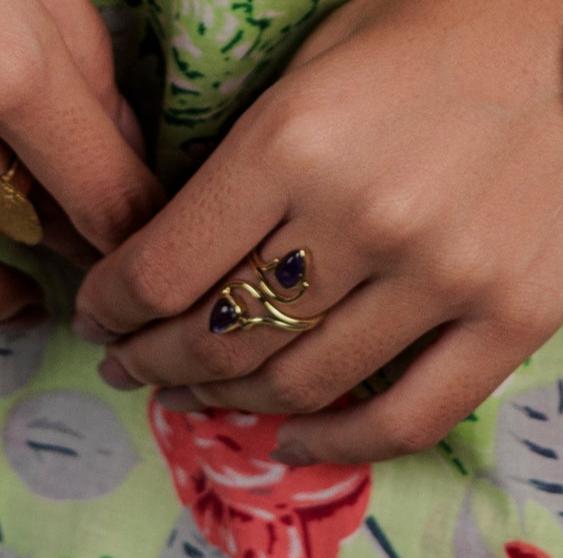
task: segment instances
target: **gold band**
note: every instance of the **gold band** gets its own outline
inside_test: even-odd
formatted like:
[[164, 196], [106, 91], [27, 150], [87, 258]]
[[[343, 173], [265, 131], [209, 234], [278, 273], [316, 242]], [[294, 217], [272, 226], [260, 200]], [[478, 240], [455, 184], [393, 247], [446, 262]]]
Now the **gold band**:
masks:
[[[306, 275], [310, 259], [310, 254], [306, 250], [302, 249], [291, 252], [282, 259], [277, 258], [269, 262], [263, 262], [255, 252], [250, 256], [250, 262], [257, 276], [258, 284], [254, 285], [249, 282], [241, 280], [235, 280], [228, 283], [221, 289], [221, 296], [213, 309], [210, 321], [210, 330], [215, 333], [225, 333], [239, 329], [250, 329], [256, 326], [265, 325], [292, 332], [301, 332], [311, 329], [320, 323], [324, 316], [320, 315], [304, 318], [295, 317], [287, 314], [278, 307], [282, 305], [291, 305], [298, 301], [305, 293], [309, 286]], [[237, 296], [235, 291], [242, 291], [260, 304], [265, 311], [265, 315], [251, 316], [243, 299]], [[273, 271], [278, 278], [278, 283], [288, 294], [281, 294], [272, 284], [268, 277]], [[280, 270], [283, 265], [286, 269], [284, 275]], [[290, 274], [287, 270], [288, 265], [292, 266]]]
[[40, 243], [43, 235], [41, 224], [34, 207], [24, 194], [14, 185], [14, 180], [18, 169], [19, 163], [18, 159], [14, 157], [7, 171], [0, 175], [0, 232], [13, 240], [32, 246]]

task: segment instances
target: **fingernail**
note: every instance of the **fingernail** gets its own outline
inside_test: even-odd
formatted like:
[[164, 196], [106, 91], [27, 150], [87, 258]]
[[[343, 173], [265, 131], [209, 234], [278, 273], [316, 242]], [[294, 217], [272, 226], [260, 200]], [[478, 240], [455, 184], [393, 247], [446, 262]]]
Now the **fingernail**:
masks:
[[289, 466], [296, 467], [302, 467], [316, 464], [318, 461], [302, 443], [297, 441], [292, 442], [281, 446], [275, 449], [269, 456], [274, 460]]
[[128, 391], [137, 389], [144, 386], [143, 384], [131, 376], [119, 361], [113, 357], [108, 357], [99, 365], [98, 370], [99, 374], [105, 383], [114, 388], [121, 391]]
[[0, 332], [18, 332], [32, 328], [48, 320], [50, 315], [46, 309], [40, 304], [30, 304], [22, 309], [16, 314], [6, 320], [0, 321]]
[[159, 390], [156, 395], [156, 399], [161, 405], [170, 410], [175, 411], [200, 411], [206, 408], [196, 397], [193, 393], [192, 390], [186, 387], [179, 388], [164, 388]]
[[107, 344], [116, 341], [119, 337], [119, 335], [106, 329], [102, 326], [90, 315], [80, 311], [75, 314], [72, 323], [72, 330], [80, 337], [87, 341], [97, 344]]

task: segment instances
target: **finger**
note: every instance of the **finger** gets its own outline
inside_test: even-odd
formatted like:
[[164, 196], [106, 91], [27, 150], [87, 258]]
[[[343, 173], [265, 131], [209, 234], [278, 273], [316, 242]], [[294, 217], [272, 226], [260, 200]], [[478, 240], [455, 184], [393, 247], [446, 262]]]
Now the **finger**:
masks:
[[[20, 163], [11, 183], [21, 192], [26, 195], [37, 211], [43, 230], [42, 244], [51, 249], [68, 260], [82, 267], [90, 267], [99, 257], [99, 253], [86, 241], [78, 233], [71, 223], [68, 217], [48, 192], [34, 183], [33, 178], [25, 166]], [[15, 153], [0, 139], [0, 173], [4, 172], [9, 168]]]
[[67, 260], [82, 268], [89, 268], [101, 257], [100, 253], [79, 234], [61, 207], [44, 188], [34, 185], [29, 192], [28, 198], [35, 207], [43, 229], [42, 244]]
[[[253, 374], [241, 379], [224, 383], [213, 383], [193, 386], [192, 390], [197, 399], [209, 406], [234, 408], [261, 413], [312, 413], [327, 406], [348, 392], [393, 358], [412, 342], [444, 320], [444, 311], [431, 302], [429, 295], [418, 292], [409, 285], [401, 285], [396, 281], [385, 280], [372, 283], [357, 291], [332, 310], [322, 325], [304, 335], [290, 346], [274, 356]], [[164, 391], [160, 396], [167, 397]]]
[[[126, 142], [93, 94], [74, 64], [66, 47], [57, 32], [54, 30], [48, 34], [48, 45], [43, 45], [43, 51], [48, 53], [47, 60], [36, 60], [29, 54], [14, 53], [14, 60], [4, 70], [10, 77], [0, 100], [0, 134], [26, 163], [32, 173], [45, 187], [69, 215], [79, 232], [103, 252], [110, 251], [151, 217], [162, 200], [157, 182]], [[32, 75], [36, 87], [30, 88], [28, 82]], [[38, 40], [46, 41], [42, 35]]]
[[107, 384], [115, 389], [122, 391], [128, 391], [135, 390], [144, 386], [145, 384], [135, 379], [121, 364], [117, 359], [111, 358], [106, 358], [98, 370], [100, 376], [105, 382]]
[[[292, 342], [299, 334], [268, 326], [261, 326], [246, 330], [237, 330], [220, 336], [210, 331], [210, 315], [213, 328], [215, 306], [223, 298], [213, 291], [198, 307], [174, 319], [158, 323], [110, 348], [109, 356], [117, 360], [137, 380], [147, 383], [161, 385], [183, 385], [235, 378], [247, 375], [260, 366], [273, 354]], [[267, 262], [281, 258], [277, 276], [284, 272], [283, 281], [293, 278], [290, 271], [299, 272], [300, 266], [286, 266], [283, 256], [296, 252], [290, 249], [302, 245], [306, 238], [308, 255], [302, 263], [303, 278], [310, 286], [299, 300], [292, 305], [276, 304], [278, 308], [294, 317], [310, 317], [325, 312], [344, 298], [360, 283], [366, 279], [367, 271], [356, 251], [346, 239], [326, 231], [322, 236], [309, 231], [309, 225], [299, 220], [280, 228], [261, 250], [261, 257]], [[238, 303], [246, 305], [249, 317], [268, 316], [268, 311], [240, 288], [232, 292]], [[224, 282], [241, 278], [252, 285], [257, 285], [257, 278], [250, 262], [245, 263]], [[289, 295], [295, 290], [284, 288], [273, 270], [267, 274], [268, 283], [278, 294]]]
[[24, 329], [40, 322], [48, 317], [48, 313], [44, 307], [43, 294], [40, 288], [34, 280], [16, 269], [0, 264], [0, 332]]
[[[141, 156], [144, 150], [142, 136], [136, 120], [128, 104], [118, 91], [115, 81], [113, 50], [111, 39], [105, 24], [99, 13], [90, 0], [41, 0], [57, 24], [67, 48], [74, 62], [98, 101], [116, 125], [124, 138]], [[88, 29], [88, 40], [84, 40], [84, 29]], [[75, 22], [82, 22], [78, 26]]]
[[[104, 23], [97, 10], [89, 0], [43, 0], [43, 3], [56, 22], [74, 62], [94, 95], [120, 132], [123, 137], [140, 156], [144, 151], [142, 137], [135, 118], [128, 104], [118, 91], [114, 76], [113, 51], [109, 34]], [[66, 259], [81, 267], [91, 267], [95, 261], [99, 259], [99, 253], [77, 232], [67, 215], [47, 191], [37, 185], [30, 191], [30, 199], [37, 209], [44, 231], [43, 244]], [[88, 40], [84, 40], [84, 29], [88, 29]], [[75, 25], [78, 20], [82, 25]]]
[[83, 316], [76, 322], [77, 330], [94, 341], [91, 329], [108, 330], [122, 334], [130, 332], [155, 319], [174, 316], [185, 311], [226, 274], [240, 263], [285, 217], [288, 206], [287, 197], [282, 187], [271, 188], [262, 161], [248, 163], [249, 157], [240, 146], [238, 135], [231, 135], [173, 200], [150, 223], [94, 268], [85, 281], [78, 297], [77, 309]]
[[288, 464], [303, 465], [320, 462], [352, 463], [378, 461], [431, 448], [443, 438], [449, 430], [471, 413], [533, 350], [529, 345], [515, 343], [513, 338], [495, 330], [496, 323], [483, 322], [452, 325], [437, 342], [422, 353], [401, 379], [382, 395], [342, 411], [330, 411], [290, 420], [279, 433], [278, 448], [273, 457]]
[[[142, 135], [129, 105], [121, 95], [116, 85], [111, 40], [105, 25], [97, 10], [89, 0], [41, 0], [57, 24], [67, 48], [74, 62], [97, 100], [115, 124], [123, 137], [140, 156], [144, 150]], [[99, 253], [77, 232], [67, 215], [47, 191], [37, 185], [30, 191], [30, 199], [37, 209], [44, 231], [43, 244], [66, 259], [81, 267], [91, 267], [95, 261], [99, 259]], [[84, 29], [88, 29], [88, 40], [84, 40]]]

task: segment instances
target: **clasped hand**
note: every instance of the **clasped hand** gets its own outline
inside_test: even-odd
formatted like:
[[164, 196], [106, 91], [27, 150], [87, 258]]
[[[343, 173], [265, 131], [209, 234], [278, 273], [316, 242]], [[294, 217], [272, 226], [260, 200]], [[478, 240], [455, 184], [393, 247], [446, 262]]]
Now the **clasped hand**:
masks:
[[[492, 392], [529, 355], [539, 347], [563, 324], [563, 117], [561, 100], [560, 29], [563, 14], [558, 2], [529, 3], [515, 0], [467, 2], [372, 2], [353, 0], [329, 19], [308, 39], [284, 75], [244, 114], [205, 165], [156, 217], [93, 267], [77, 299], [76, 330], [88, 339], [110, 345], [100, 373], [112, 386], [125, 389], [157, 384], [161, 402], [176, 409], [199, 410], [207, 406], [296, 415], [281, 429], [275, 458], [296, 466], [325, 460], [343, 463], [379, 460], [431, 447]], [[209, 332], [209, 318], [220, 285], [234, 278], [253, 278], [245, 257], [256, 248], [266, 261], [304, 246], [312, 252], [309, 289], [292, 311], [301, 317], [327, 312], [321, 325], [302, 334], [264, 327], [218, 335]], [[432, 329], [440, 332], [437, 340], [426, 348], [389, 390], [370, 400], [334, 410], [330, 405]]]

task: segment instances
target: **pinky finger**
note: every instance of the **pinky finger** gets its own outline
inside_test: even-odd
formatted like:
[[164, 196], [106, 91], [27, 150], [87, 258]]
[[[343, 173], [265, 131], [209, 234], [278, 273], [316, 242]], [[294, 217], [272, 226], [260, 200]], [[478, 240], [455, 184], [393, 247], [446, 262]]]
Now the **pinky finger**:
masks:
[[524, 347], [510, 343], [499, 335], [491, 335], [491, 324], [485, 322], [469, 327], [463, 323], [452, 325], [439, 340], [420, 355], [396, 384], [381, 395], [350, 408], [291, 419], [279, 432], [277, 448], [271, 456], [275, 459], [291, 466], [311, 465], [318, 462], [351, 463], [379, 461], [428, 449], [440, 441], [448, 431], [472, 412], [529, 354]]

